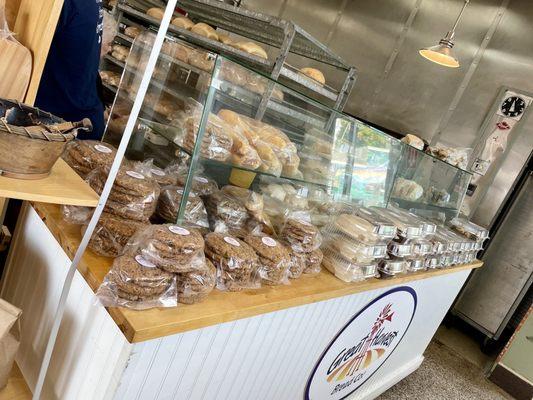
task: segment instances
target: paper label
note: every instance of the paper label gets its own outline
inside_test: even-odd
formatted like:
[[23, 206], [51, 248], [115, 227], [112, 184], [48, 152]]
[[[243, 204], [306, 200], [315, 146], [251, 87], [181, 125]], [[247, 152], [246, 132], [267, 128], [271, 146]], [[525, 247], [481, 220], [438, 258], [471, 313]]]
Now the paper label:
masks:
[[144, 177], [141, 173], [134, 171], [126, 171], [126, 174], [136, 179], [144, 179]]
[[141, 266], [148, 268], [156, 268], [156, 265], [142, 257], [141, 255], [137, 255], [136, 254], [135, 259]]
[[240, 247], [240, 243], [235, 239], [231, 237], [224, 237], [224, 241], [229, 244], [235, 246]]
[[190, 235], [190, 231], [184, 228], [174, 225], [170, 226], [167, 228], [173, 233], [184, 236]]
[[159, 169], [153, 168], [152, 170], [151, 168], [151, 173], [158, 176], [164, 176], [166, 175], [165, 172]]
[[194, 177], [194, 181], [195, 180], [202, 183], [208, 183], [208, 180], [206, 178], [202, 177]]
[[98, 151], [102, 153], [108, 154], [112, 152], [112, 150], [105, 146], [100, 144], [96, 144], [95, 146], [94, 144], [94, 148]]
[[262, 240], [263, 244], [264, 244], [270, 247], [275, 247], [277, 244], [275, 240], [267, 236], [263, 237], [262, 236]]

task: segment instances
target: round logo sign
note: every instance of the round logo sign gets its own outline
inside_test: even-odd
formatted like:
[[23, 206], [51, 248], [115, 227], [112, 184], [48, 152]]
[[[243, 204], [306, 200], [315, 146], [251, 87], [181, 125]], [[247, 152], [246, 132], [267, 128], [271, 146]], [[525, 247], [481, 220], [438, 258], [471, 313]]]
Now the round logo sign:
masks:
[[328, 345], [317, 362], [308, 380], [305, 391], [305, 400], [323, 400], [327, 399], [336, 400], [344, 399], [350, 396], [374, 374], [386, 361], [400, 343], [408, 329], [415, 314], [417, 303], [416, 291], [409, 287], [399, 287], [386, 292], [369, 303], [349, 320]]

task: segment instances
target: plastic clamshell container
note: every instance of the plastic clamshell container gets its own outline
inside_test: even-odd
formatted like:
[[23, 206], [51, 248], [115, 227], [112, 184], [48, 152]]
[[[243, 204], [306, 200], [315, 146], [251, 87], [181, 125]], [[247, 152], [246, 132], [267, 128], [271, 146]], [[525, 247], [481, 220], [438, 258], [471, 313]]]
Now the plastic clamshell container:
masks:
[[354, 212], [356, 215], [364, 219], [374, 226], [374, 233], [385, 239], [386, 238], [392, 238], [396, 236], [397, 230], [396, 226], [389, 220], [385, 218], [374, 210], [370, 208], [365, 207], [355, 208]]
[[379, 271], [390, 275], [394, 275], [402, 273], [406, 271], [408, 266], [408, 262], [404, 259], [384, 259], [379, 262]]
[[418, 217], [415, 221], [415, 218], [402, 215], [392, 210], [386, 208], [378, 207], [372, 207], [372, 209], [379, 213], [395, 225], [397, 229], [397, 235], [402, 238], [409, 239], [417, 238], [422, 236], [422, 224]]
[[377, 266], [378, 266], [377, 262], [359, 263], [350, 261], [339, 255], [327, 245], [327, 246], [323, 248], [324, 258], [321, 264], [339, 279], [345, 282], [357, 282], [376, 276]]
[[454, 254], [453, 254], [447, 253], [449, 254], [443, 254], [440, 258], [440, 266], [443, 267], [448, 267], [452, 265], [454, 260]]
[[382, 238], [374, 232], [374, 227], [372, 224], [358, 216], [350, 214], [339, 214], [332, 223], [323, 228], [323, 231], [327, 233], [330, 232], [334, 234], [341, 234], [366, 244], [373, 244], [383, 242]]
[[447, 251], [448, 247], [448, 239], [444, 236], [441, 234], [437, 232], [437, 233], [433, 235], [428, 238], [429, 241], [432, 245], [432, 249], [431, 253], [436, 254], [441, 254]]
[[425, 259], [425, 268], [430, 269], [434, 269], [439, 267], [440, 265], [440, 260], [438, 256], [430, 256]]
[[434, 249], [433, 245], [430, 241], [423, 239], [416, 239], [411, 242], [413, 246], [413, 254], [419, 256], [425, 256], [425, 255], [433, 253], [433, 249]]
[[489, 231], [485, 228], [463, 218], [457, 217], [449, 221], [449, 226], [454, 230], [462, 235], [474, 240], [478, 241], [487, 239], [489, 236]]
[[404, 257], [412, 255], [414, 247], [412, 243], [408, 242], [403, 244], [395, 241], [391, 241], [388, 245], [388, 250], [389, 254], [394, 256], [397, 257]]
[[426, 269], [425, 263], [425, 259], [422, 257], [417, 257], [419, 258], [414, 258], [406, 259], [407, 263], [408, 263], [407, 270], [413, 272], [414, 272]]

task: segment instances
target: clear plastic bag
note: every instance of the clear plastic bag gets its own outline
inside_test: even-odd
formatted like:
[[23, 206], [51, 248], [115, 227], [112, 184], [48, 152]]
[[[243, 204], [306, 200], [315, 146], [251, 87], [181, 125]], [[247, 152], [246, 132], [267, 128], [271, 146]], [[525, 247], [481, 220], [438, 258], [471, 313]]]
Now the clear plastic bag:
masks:
[[303, 273], [307, 266], [307, 258], [305, 253], [298, 253], [291, 249], [290, 246], [286, 246], [289, 253], [290, 258], [289, 277], [291, 279], [298, 279]]
[[292, 214], [285, 222], [280, 232], [280, 236], [282, 240], [288, 243], [294, 251], [302, 253], [309, 253], [319, 248], [322, 242], [322, 238], [318, 228], [309, 222], [310, 217], [305, 218], [294, 214]]
[[201, 302], [205, 300], [214, 288], [216, 283], [216, 269], [210, 260], [206, 259], [205, 262], [205, 267], [195, 271], [177, 274], [177, 280], [178, 302], [185, 304], [193, 304]]
[[244, 229], [249, 216], [248, 211], [244, 205], [235, 198], [220, 190], [206, 197], [206, 207], [209, 219], [210, 226], [213, 231], [220, 232], [227, 232], [231, 230], [239, 230]]
[[126, 247], [125, 252], [132, 255], [138, 254], [161, 269], [171, 273], [182, 273], [186, 272], [199, 271], [206, 268], [204, 250], [204, 241], [201, 234], [195, 229], [188, 226], [168, 224], [161, 225], [151, 225], [142, 230], [138, 231], [131, 239]]
[[420, 199], [424, 195], [424, 191], [423, 187], [416, 182], [412, 180], [401, 178], [403, 177], [398, 177], [394, 185], [392, 192], [392, 196], [397, 198], [406, 200], [411, 201], [416, 201]]
[[[218, 187], [217, 183], [212, 179], [206, 175], [201, 173], [195, 173], [192, 179], [192, 183], [191, 188], [198, 196], [207, 196], [217, 191]], [[177, 184], [180, 186], [184, 186], [187, 178], [188, 172], [188, 167], [182, 169], [178, 171], [177, 180]]]
[[291, 263], [291, 256], [284, 245], [269, 236], [263, 235], [250, 235], [245, 236], [244, 241], [251, 246], [258, 256], [259, 262], [258, 272], [263, 284], [271, 286], [285, 284], [289, 284], [289, 278]]
[[173, 307], [177, 306], [177, 296], [176, 279], [175, 275], [162, 270], [140, 256], [123, 255], [115, 259], [111, 269], [98, 289], [96, 295], [104, 307], [123, 307], [140, 310], [158, 307]]
[[[88, 247], [96, 254], [108, 257], [116, 257], [122, 254], [125, 246], [135, 233], [147, 227], [147, 223], [126, 219], [104, 212], [101, 216], [89, 241]], [[83, 225], [80, 233], [84, 236], [87, 225]]]
[[[183, 188], [179, 186], [169, 186], [162, 188], [157, 206], [156, 213], [159, 217], [168, 222], [175, 223], [178, 218], [178, 212], [183, 194]], [[191, 191], [189, 194], [186, 205], [184, 217], [184, 222], [193, 226], [205, 229], [209, 228], [209, 226], [206, 209], [200, 197], [195, 193]]]
[[84, 178], [92, 171], [98, 168], [103, 168], [110, 167], [116, 155], [116, 149], [109, 144], [97, 141], [89, 140], [75, 140], [70, 142], [66, 146], [62, 156], [63, 160], [83, 178]]
[[94, 208], [89, 207], [66, 205], [61, 205], [60, 209], [62, 214], [63, 220], [69, 224], [78, 225], [82, 225], [88, 223], [93, 213]]
[[[114, 183], [105, 206], [105, 211], [123, 218], [137, 220], [135, 221], [147, 222], [155, 211], [160, 193], [160, 188], [156, 181], [148, 175], [142, 173], [132, 167], [131, 163], [128, 162], [119, 169]], [[90, 175], [87, 180], [90, 185], [97, 193], [101, 193], [109, 174], [109, 168], [100, 168]]]
[[305, 267], [302, 274], [314, 276], [320, 273], [322, 268], [321, 267], [322, 262], [324, 257], [323, 253], [320, 249], [316, 249], [309, 253], [305, 253]]
[[241, 240], [226, 234], [213, 232], [205, 235], [205, 254], [213, 263], [217, 269], [217, 287], [219, 290], [232, 291], [239, 291], [259, 288], [261, 279], [258, 273], [259, 259], [256, 253], [248, 244]]

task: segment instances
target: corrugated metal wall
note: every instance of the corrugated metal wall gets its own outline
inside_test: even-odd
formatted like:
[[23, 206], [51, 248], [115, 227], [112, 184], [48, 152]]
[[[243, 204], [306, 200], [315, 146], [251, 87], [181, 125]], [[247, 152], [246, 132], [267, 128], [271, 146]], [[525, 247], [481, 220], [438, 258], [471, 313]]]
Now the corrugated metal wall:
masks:
[[[422, 59], [417, 52], [419, 48], [435, 44], [450, 28], [463, 4], [462, 0], [275, 0], [268, 1], [243, 0], [243, 5], [248, 8], [265, 12], [295, 21], [359, 69], [358, 81], [346, 107], [346, 111], [388, 129], [403, 133], [414, 133], [429, 140], [437, 140], [440, 132], [443, 140], [458, 146], [472, 147], [484, 118], [502, 85], [533, 91], [533, 2], [529, 0], [473, 0], [467, 9], [457, 32], [455, 49], [462, 65], [459, 69], [447, 69]], [[328, 80], [335, 83], [341, 78], [328, 73]]]

